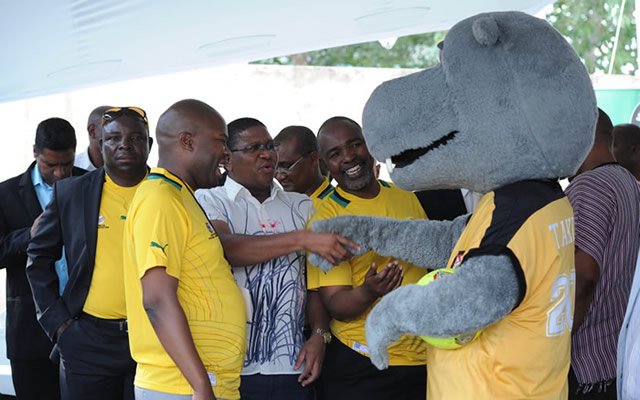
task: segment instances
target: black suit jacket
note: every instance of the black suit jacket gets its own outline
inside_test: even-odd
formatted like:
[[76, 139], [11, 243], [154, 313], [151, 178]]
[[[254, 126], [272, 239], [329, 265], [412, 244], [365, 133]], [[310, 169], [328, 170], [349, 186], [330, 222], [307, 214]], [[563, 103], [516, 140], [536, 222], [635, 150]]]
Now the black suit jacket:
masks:
[[[103, 167], [81, 176], [57, 182], [54, 187], [54, 196], [42, 216], [37, 229], [28, 246], [28, 255], [32, 262], [27, 268], [27, 275], [30, 282], [36, 307], [38, 321], [49, 337], [53, 341], [58, 327], [67, 320], [78, 316], [81, 312], [87, 297], [93, 273], [96, 249], [98, 220], [101, 197], [105, 177]], [[54, 264], [61, 254], [63, 243], [68, 266], [69, 280], [61, 297], [58, 289], [59, 283]]]
[[[52, 345], [37, 321], [31, 289], [25, 271], [27, 260], [27, 248], [31, 227], [34, 221], [42, 212], [31, 178], [32, 171], [35, 166], [35, 161], [24, 173], [15, 177], [0, 183], [0, 268], [6, 268], [7, 274], [6, 286], [7, 302], [6, 334], [7, 350], [7, 357], [14, 360], [23, 359], [48, 358]], [[84, 174], [84, 169], [74, 168], [72, 174], [77, 175]]]

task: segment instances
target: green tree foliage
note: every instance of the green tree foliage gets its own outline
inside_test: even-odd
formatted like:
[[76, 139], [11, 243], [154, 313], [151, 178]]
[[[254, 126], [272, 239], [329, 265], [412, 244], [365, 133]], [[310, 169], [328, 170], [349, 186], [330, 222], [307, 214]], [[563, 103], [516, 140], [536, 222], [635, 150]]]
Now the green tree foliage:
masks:
[[[284, 64], [334, 66], [381, 67], [394, 68], [427, 68], [436, 64], [438, 60], [437, 43], [444, 38], [446, 31], [441, 31], [398, 38], [394, 46], [388, 51], [378, 42], [371, 42], [314, 51], [264, 60], [255, 62], [262, 64]], [[589, 72], [603, 71], [607, 72], [611, 60], [618, 17], [621, 4], [621, 0], [559, 0], [554, 3], [551, 11], [546, 15], [546, 19], [567, 38], [582, 58]], [[627, 0], [624, 10], [619, 41], [615, 56], [613, 73], [633, 74], [637, 68], [636, 58], [637, 50], [635, 22], [633, 16], [635, 1]]]
[[[621, 1], [593, 0], [560, 0], [553, 3], [553, 10], [547, 14], [546, 19], [565, 36], [582, 58], [589, 72], [608, 71], [611, 60]], [[617, 50], [615, 55], [613, 73], [633, 74], [637, 67], [636, 60], [637, 50], [635, 22], [633, 16], [635, 2], [628, 0], [625, 5]]]
[[438, 52], [437, 43], [444, 39], [445, 31], [400, 37], [389, 51], [378, 42], [371, 42], [314, 51], [288, 56], [278, 57], [256, 62], [262, 64], [286, 64], [329, 66], [347, 66], [393, 68], [427, 68], [436, 64], [438, 59]]

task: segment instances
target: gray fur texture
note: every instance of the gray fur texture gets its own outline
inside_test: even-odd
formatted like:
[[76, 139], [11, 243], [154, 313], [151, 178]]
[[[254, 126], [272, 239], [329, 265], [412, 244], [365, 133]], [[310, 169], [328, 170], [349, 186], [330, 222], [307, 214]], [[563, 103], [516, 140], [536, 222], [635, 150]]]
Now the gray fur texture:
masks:
[[395, 184], [406, 190], [465, 188], [484, 193], [513, 182], [529, 179], [550, 179], [573, 175], [591, 148], [597, 115], [595, 97], [588, 73], [576, 53], [566, 41], [548, 22], [517, 12], [479, 14], [453, 26], [445, 38], [441, 63], [434, 68], [383, 83], [373, 92], [363, 111], [363, 128], [368, 147], [375, 158], [382, 162], [407, 150], [424, 148], [455, 131], [454, 137], [433, 149], [408, 166], [395, 168], [390, 175]]
[[[561, 35], [545, 21], [517, 12], [479, 14], [455, 25], [446, 36], [440, 64], [434, 68], [383, 83], [372, 94], [363, 111], [363, 129], [368, 146], [375, 158], [382, 161], [390, 158], [400, 165], [391, 172], [391, 178], [400, 187], [407, 190], [465, 188], [485, 193], [511, 183], [529, 179], [551, 179], [573, 175], [592, 146], [597, 115], [595, 96], [588, 74], [576, 53]], [[488, 326], [508, 315], [518, 297], [518, 286], [512, 262], [504, 256], [478, 256], [463, 263], [456, 274], [426, 286], [407, 285], [385, 296], [371, 312], [366, 323], [367, 342], [373, 363], [381, 369], [387, 366], [387, 346], [404, 333], [444, 337]], [[313, 230], [338, 232], [375, 251], [410, 261], [421, 266], [442, 267], [460, 234], [455, 223], [446, 228], [431, 221], [391, 221], [378, 218], [344, 217], [324, 221], [313, 226]]]
[[458, 268], [454, 274], [442, 276], [425, 287], [416, 285], [406, 285], [395, 290], [383, 298], [370, 313], [365, 324], [366, 335], [372, 363], [379, 369], [385, 369], [388, 365], [387, 347], [399, 339], [405, 333], [444, 338], [470, 333], [486, 327], [508, 315], [519, 298], [518, 281], [508, 255], [471, 258]]
[[[313, 231], [335, 232], [349, 238], [358, 244], [361, 248], [360, 252], [353, 251], [356, 256], [373, 249], [379, 254], [400, 259], [426, 268], [433, 269], [445, 267], [451, 252], [464, 228], [468, 215], [464, 215], [452, 221], [399, 220], [382, 217], [358, 216], [341, 216], [325, 220], [314, 221], [311, 227]], [[309, 262], [326, 272], [334, 266], [321, 257], [312, 253], [309, 257]]]

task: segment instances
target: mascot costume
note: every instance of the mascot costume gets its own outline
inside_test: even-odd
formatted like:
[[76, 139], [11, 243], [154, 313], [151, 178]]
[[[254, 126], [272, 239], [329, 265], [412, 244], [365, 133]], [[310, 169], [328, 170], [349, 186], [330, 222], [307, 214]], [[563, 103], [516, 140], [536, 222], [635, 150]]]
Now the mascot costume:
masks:
[[[575, 279], [573, 232], [573, 211], [557, 180], [574, 174], [592, 147], [597, 114], [595, 97], [587, 71], [573, 49], [560, 34], [545, 21], [517, 12], [481, 14], [461, 21], [450, 30], [443, 43], [440, 64], [434, 68], [383, 83], [372, 94], [363, 111], [364, 135], [373, 156], [392, 165], [391, 179], [405, 190], [453, 188], [467, 188], [484, 194], [474, 213], [451, 221], [397, 220], [380, 217], [344, 216], [313, 222], [312, 230], [340, 233], [362, 246], [359, 254], [369, 250], [431, 269], [444, 268], [456, 269], [454, 274], [444, 274], [427, 285], [406, 285], [385, 296], [370, 313], [365, 328], [372, 362], [381, 370], [388, 365], [387, 347], [406, 333], [434, 338], [459, 338], [455, 349], [430, 346], [427, 351], [428, 384], [427, 399], [567, 399]], [[309, 261], [326, 271], [333, 266], [313, 253]]]

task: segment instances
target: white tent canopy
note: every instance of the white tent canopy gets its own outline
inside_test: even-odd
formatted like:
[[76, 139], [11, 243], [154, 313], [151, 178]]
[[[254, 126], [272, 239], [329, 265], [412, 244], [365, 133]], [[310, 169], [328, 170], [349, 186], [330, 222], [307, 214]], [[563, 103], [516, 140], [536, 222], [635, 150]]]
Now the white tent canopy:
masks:
[[120, 2], [109, 0], [25, 0], [4, 2], [0, 16], [0, 102], [55, 93], [127, 79], [216, 65], [256, 60], [324, 48], [445, 29], [464, 18], [484, 11], [520, 10], [531, 13], [539, 11], [550, 0], [486, 0], [481, 2], [472, 0], [452, 1], [420, 0], [327, 0], [321, 1], [265, 0], [237, 0], [233, 1], [205, 0], [170, 1], [162, 0], [132, 0]]

